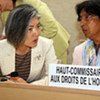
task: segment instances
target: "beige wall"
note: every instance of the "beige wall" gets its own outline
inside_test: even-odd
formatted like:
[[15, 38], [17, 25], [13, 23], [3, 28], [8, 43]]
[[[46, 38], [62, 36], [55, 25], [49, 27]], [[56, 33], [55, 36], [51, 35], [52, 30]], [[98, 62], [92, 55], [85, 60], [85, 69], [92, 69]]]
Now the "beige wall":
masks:
[[44, 1], [46, 4], [47, 2], [47, 4], [52, 11], [55, 17], [65, 28], [69, 32], [71, 36], [70, 41], [70, 45], [68, 49], [69, 53], [68, 54], [68, 63], [71, 63], [72, 61], [72, 55], [74, 47], [80, 43], [81, 42], [80, 37], [83, 37], [83, 35], [80, 35], [81, 31], [80, 32], [80, 27], [78, 26], [76, 13], [75, 10], [75, 5], [80, 2], [84, 0], [41, 0]]

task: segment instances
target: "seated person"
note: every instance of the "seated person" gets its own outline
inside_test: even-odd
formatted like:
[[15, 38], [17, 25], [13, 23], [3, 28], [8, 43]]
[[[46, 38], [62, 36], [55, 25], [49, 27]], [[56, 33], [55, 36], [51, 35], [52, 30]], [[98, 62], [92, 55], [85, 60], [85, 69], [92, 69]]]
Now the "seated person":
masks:
[[69, 43], [68, 45], [69, 37], [70, 37], [69, 34], [63, 27], [54, 17], [52, 13], [46, 4], [40, 0], [1, 0], [0, 1], [2, 1], [1, 3], [3, 2], [2, 8], [3, 7], [2, 11], [6, 11], [7, 12], [2, 12], [2, 16], [3, 24], [5, 24], [6, 19], [8, 11], [14, 8], [15, 6], [16, 4], [16, 6], [22, 4], [29, 4], [33, 6], [37, 9], [41, 16], [40, 22], [42, 27], [41, 34], [43, 36], [53, 40], [54, 44], [55, 51], [58, 59], [60, 59], [62, 63], [67, 63], [67, 50]]
[[83, 32], [87, 38], [87, 40], [83, 43], [76, 47], [73, 54], [73, 64], [92, 66], [100, 66], [100, 0], [85, 0], [87, 1], [82, 1], [84, 2], [80, 3], [76, 6], [76, 10], [78, 17], [78, 21], [80, 22], [80, 26], [81, 26]]
[[[33, 6], [26, 4], [15, 7], [12, 11], [11, 11], [8, 17], [5, 27], [5, 31], [6, 39], [0, 41], [0, 68], [3, 75], [9, 75], [10, 73], [15, 71], [18, 72], [19, 76], [18, 80], [16, 80], [16, 82], [21, 83], [29, 83], [39, 85], [48, 85], [48, 79], [47, 81], [48, 73], [48, 68], [49, 64], [53, 63], [57, 63], [57, 57], [56, 57], [53, 45], [53, 41], [51, 40], [40, 36], [41, 32], [40, 21], [40, 16], [37, 11]], [[12, 81], [11, 79], [10, 81]], [[20, 80], [22, 81], [19, 81]]]

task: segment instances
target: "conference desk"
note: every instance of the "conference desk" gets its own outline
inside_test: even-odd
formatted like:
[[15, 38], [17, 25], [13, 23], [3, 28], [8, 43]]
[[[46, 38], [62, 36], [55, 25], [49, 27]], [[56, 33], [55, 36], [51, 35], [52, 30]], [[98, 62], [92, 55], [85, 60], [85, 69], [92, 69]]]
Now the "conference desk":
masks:
[[30, 85], [18, 84], [14, 84], [0, 83], [0, 100], [100, 100], [100, 91], [92, 91], [75, 89], [61, 88], [57, 87], [41, 86]]

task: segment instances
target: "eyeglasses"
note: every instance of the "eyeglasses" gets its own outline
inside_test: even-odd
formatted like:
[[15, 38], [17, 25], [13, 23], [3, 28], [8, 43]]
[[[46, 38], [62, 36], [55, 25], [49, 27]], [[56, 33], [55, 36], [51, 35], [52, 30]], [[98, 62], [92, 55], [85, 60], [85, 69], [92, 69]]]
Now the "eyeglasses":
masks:
[[80, 16], [78, 19], [78, 21], [82, 21], [83, 20], [88, 22], [92, 20], [98, 16], [92, 15], [86, 15], [84, 16]]

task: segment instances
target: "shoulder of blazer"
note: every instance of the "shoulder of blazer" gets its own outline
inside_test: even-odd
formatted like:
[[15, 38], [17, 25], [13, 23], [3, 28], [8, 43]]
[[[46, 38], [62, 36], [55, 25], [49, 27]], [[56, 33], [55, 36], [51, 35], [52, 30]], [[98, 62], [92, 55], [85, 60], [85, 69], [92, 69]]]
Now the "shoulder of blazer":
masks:
[[42, 45], [43, 46], [49, 46], [53, 44], [53, 40], [43, 37], [40, 36], [39, 39], [38, 44]]
[[75, 49], [83, 49], [83, 48], [85, 45], [87, 41], [84, 41], [84, 42], [75, 47]]
[[5, 40], [0, 40], [0, 52], [3, 53], [3, 52], [6, 53], [10, 53], [15, 50], [13, 46], [9, 43], [8, 44], [7, 39], [3, 39]]

